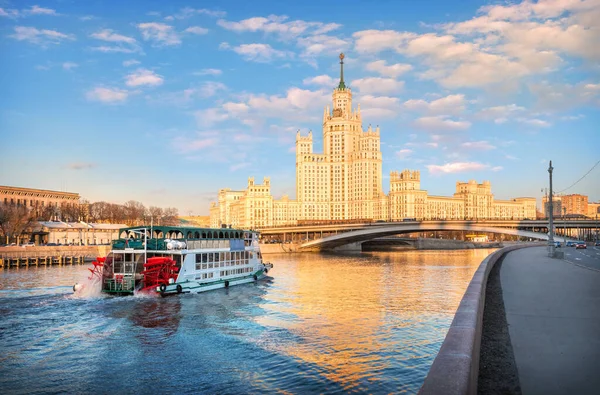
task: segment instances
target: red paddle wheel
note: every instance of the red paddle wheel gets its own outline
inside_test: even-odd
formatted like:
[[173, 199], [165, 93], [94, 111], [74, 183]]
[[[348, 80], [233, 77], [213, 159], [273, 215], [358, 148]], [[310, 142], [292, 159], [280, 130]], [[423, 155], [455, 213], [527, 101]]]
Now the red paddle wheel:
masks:
[[176, 280], [179, 269], [176, 265], [175, 261], [167, 257], [153, 257], [148, 259], [144, 266], [144, 271], [141, 272], [144, 276], [144, 287], [140, 290], [143, 292], [148, 292], [155, 291], [157, 286], [158, 287], [163, 284], [168, 285], [170, 279]]
[[88, 269], [91, 273], [91, 274], [88, 278], [89, 280], [96, 281], [101, 281], [103, 277], [103, 270], [106, 258], [104, 257], [98, 257], [95, 259], [97, 260], [92, 262], [93, 267]]

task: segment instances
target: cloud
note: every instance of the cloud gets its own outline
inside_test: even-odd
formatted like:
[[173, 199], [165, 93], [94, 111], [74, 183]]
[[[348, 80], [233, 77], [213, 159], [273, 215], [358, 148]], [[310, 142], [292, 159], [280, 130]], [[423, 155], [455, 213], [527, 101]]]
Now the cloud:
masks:
[[120, 46], [99, 46], [95, 47], [90, 47], [91, 50], [94, 51], [106, 53], [135, 53], [140, 52], [139, 47], [134, 49]]
[[127, 67], [140, 64], [141, 62], [137, 60], [133, 59], [131, 59], [122, 62], [123, 66]]
[[374, 61], [367, 64], [366, 67], [367, 70], [376, 72], [385, 77], [396, 78], [400, 75], [412, 70], [412, 65], [399, 63], [387, 66], [385, 60], [377, 60], [379, 61]]
[[490, 170], [494, 172], [497, 172], [503, 170], [503, 167], [501, 166], [494, 166], [496, 167], [492, 167]]
[[43, 8], [36, 5], [34, 5], [29, 9], [24, 11], [25, 14], [34, 15], [54, 15], [54, 16], [58, 15], [55, 10], [47, 8]]
[[199, 110], [194, 113], [196, 120], [197, 124], [201, 127], [210, 127], [229, 118], [229, 114], [225, 112], [219, 108], [207, 108], [209, 109]]
[[189, 153], [205, 149], [209, 147], [213, 146], [218, 143], [218, 139], [214, 138], [186, 139], [182, 137], [178, 137], [173, 140], [172, 145], [178, 152], [183, 153]]
[[70, 34], [66, 34], [53, 30], [44, 29], [40, 30], [34, 27], [16, 26], [14, 29], [15, 33], [8, 36], [19, 41], [26, 41], [36, 45], [58, 44], [66, 40], [75, 40], [74, 36]]
[[199, 94], [200, 96], [205, 98], [213, 96], [217, 94], [218, 92], [227, 90], [227, 87], [221, 82], [208, 81], [204, 82], [200, 88], [195, 89], [195, 92]]
[[301, 56], [307, 58], [314, 57], [324, 53], [339, 53], [349, 47], [350, 42], [337, 37], [325, 35], [314, 35], [297, 39], [297, 45], [303, 49]]
[[124, 102], [127, 98], [129, 93], [128, 91], [115, 88], [96, 87], [86, 93], [87, 99], [93, 101], [99, 101], [104, 103], [115, 104]]
[[485, 170], [489, 168], [489, 166], [481, 163], [475, 162], [453, 162], [451, 163], [447, 163], [443, 165], [428, 165], [426, 166], [431, 174], [447, 174], [464, 172]]
[[351, 82], [351, 87], [355, 87], [363, 94], [387, 94], [398, 93], [402, 90], [404, 86], [404, 82], [388, 78], [374, 77], [366, 77], [368, 78], [356, 79]]
[[390, 49], [398, 51], [403, 43], [405, 43], [407, 40], [416, 36], [416, 34], [408, 32], [399, 32], [392, 30], [367, 30], [356, 32], [352, 35], [355, 40], [355, 49], [360, 53], [378, 53], [385, 50]]
[[505, 123], [510, 118], [514, 118], [515, 114], [522, 113], [526, 108], [519, 106], [515, 104], [510, 104], [508, 105], [496, 106], [484, 108], [478, 112], [475, 116], [475, 118], [485, 120], [493, 121], [498, 124]]
[[206, 15], [212, 17], [216, 17], [221, 18], [225, 16], [227, 12], [217, 10], [201, 9], [195, 9], [190, 7], [186, 7], [181, 9], [178, 13], [174, 14], [175, 15], [165, 17], [166, 20], [172, 20], [176, 19], [181, 20], [191, 18], [198, 15]]
[[249, 162], [242, 162], [230, 166], [229, 170], [233, 172], [234, 171], [236, 171], [251, 166], [251, 163]]
[[130, 74], [125, 77], [126, 81], [126, 85], [132, 87], [145, 85], [152, 86], [156, 86], [161, 85], [164, 81], [163, 77], [157, 74], [150, 70], [139, 68], [134, 72]]
[[201, 26], [192, 26], [187, 28], [183, 31], [185, 32], [198, 35], [203, 35], [208, 33], [209, 31], [208, 29], [200, 27]]
[[552, 126], [550, 122], [538, 119], [518, 118], [517, 117], [517, 121], [527, 124], [531, 126], [540, 127], [547, 127]]
[[397, 158], [402, 160], [407, 159], [410, 157], [413, 152], [411, 149], [401, 149], [395, 153], [396, 157]]
[[225, 42], [220, 46], [225, 49], [231, 48], [233, 51], [239, 54], [247, 60], [262, 63], [268, 63], [275, 59], [285, 59], [292, 56], [291, 52], [277, 50], [273, 48], [268, 44], [261, 44], [257, 43], [249, 44], [245, 44], [235, 47], [230, 47]]
[[596, 107], [600, 107], [600, 83], [596, 84], [583, 82], [573, 85], [569, 84], [554, 84], [547, 82], [529, 84], [529, 90], [536, 99], [536, 109], [546, 111], [566, 111], [578, 106], [587, 105], [591, 105]]
[[262, 32], [277, 35], [278, 37], [287, 39], [294, 38], [304, 35], [320, 35], [338, 29], [341, 25], [334, 23], [310, 22], [299, 20], [286, 21], [290, 18], [286, 16], [271, 15], [267, 17], [256, 17], [250, 18], [236, 22], [232, 22], [221, 19], [217, 21], [217, 25], [225, 29], [240, 33], [245, 32]]
[[308, 85], [319, 85], [324, 86], [333, 87], [336, 85], [336, 81], [331, 77], [327, 75], [321, 75], [313, 77], [303, 79], [303, 84]]
[[90, 35], [90, 37], [104, 41], [121, 43], [134, 44], [137, 42], [134, 38], [122, 35], [115, 33], [110, 29], [104, 29]]
[[67, 169], [76, 170], [81, 170], [88, 169], [96, 167], [96, 164], [88, 162], [74, 162], [66, 165]]
[[400, 100], [396, 97], [382, 96], [365, 95], [360, 97], [358, 101], [361, 105], [361, 114], [363, 119], [368, 118], [376, 119], [385, 118], [396, 118], [401, 110]]
[[486, 141], [473, 141], [469, 142], [465, 142], [461, 144], [461, 147], [480, 151], [484, 151], [496, 149], [496, 147], [488, 142]]
[[141, 23], [137, 25], [138, 29], [140, 30], [145, 41], [152, 41], [155, 46], [169, 46], [181, 44], [181, 40], [176, 32], [174, 31], [172, 26], [163, 23], [153, 22]]
[[451, 95], [429, 102], [420, 99], [416, 100], [412, 99], [405, 102], [404, 107], [410, 110], [421, 112], [434, 115], [458, 115], [464, 112], [466, 103], [464, 95], [460, 94], [454, 94], [456, 95]]
[[16, 9], [6, 9], [0, 8], [0, 17], [6, 17], [14, 19], [21, 17], [36, 15], [44, 15], [57, 16], [59, 15], [55, 10], [47, 8], [40, 7], [35, 5], [28, 9], [23, 9], [20, 11]]
[[77, 63], [69, 62], [64, 62], [62, 65], [63, 69], [69, 71], [74, 68], [78, 67], [79, 65]]
[[191, 73], [194, 75], [201, 76], [208, 75], [217, 76], [222, 74], [222, 70], [218, 69], [210, 68], [206, 68], [208, 69], [203, 69], [199, 71]]
[[418, 119], [413, 122], [413, 126], [420, 129], [430, 132], [462, 131], [468, 129], [471, 125], [471, 123], [467, 121], [455, 121], [442, 116], [433, 116], [429, 117], [423, 117]]

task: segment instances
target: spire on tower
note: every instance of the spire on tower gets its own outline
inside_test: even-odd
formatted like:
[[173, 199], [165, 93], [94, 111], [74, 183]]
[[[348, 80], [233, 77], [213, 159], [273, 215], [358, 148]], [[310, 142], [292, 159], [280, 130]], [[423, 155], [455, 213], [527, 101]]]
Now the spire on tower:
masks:
[[345, 57], [345, 56], [342, 52], [339, 56], [340, 62], [340, 82], [338, 86], [338, 89], [342, 90], [346, 89], [345, 82], [344, 84], [343, 65], [343, 60]]

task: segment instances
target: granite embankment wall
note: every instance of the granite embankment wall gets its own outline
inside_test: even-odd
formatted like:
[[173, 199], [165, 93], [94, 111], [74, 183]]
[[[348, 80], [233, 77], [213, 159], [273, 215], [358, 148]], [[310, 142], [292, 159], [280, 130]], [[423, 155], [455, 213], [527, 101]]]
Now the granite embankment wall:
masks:
[[454, 318], [439, 352], [434, 361], [420, 390], [419, 395], [439, 394], [472, 395], [477, 394], [477, 383], [479, 371], [479, 361], [486, 288], [489, 275], [495, 264], [506, 254], [517, 249], [540, 245], [533, 243], [522, 244], [509, 246], [496, 251], [484, 259], [475, 273], [461, 301]]
[[[479, 243], [465, 242], [457, 240], [435, 239], [419, 238], [414, 241], [414, 248], [420, 250], [455, 250], [464, 249], [487, 248], [502, 248], [502, 243]], [[297, 252], [301, 244], [293, 243], [288, 243], [284, 244], [260, 244], [262, 254], [267, 254], [286, 253]], [[352, 243], [335, 248], [336, 251], [361, 251], [361, 243]], [[389, 251], [397, 250], [393, 244], [389, 244]], [[384, 251], [386, 246], [382, 245], [376, 250]], [[402, 247], [407, 248], [406, 243]], [[301, 252], [309, 252], [304, 250]], [[319, 251], [315, 249], [314, 251]]]

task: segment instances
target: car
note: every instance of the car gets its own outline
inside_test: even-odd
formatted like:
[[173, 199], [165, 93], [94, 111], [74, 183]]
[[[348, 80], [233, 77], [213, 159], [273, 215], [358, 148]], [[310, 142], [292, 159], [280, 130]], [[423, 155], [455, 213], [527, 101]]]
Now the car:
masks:
[[566, 246], [568, 247], [572, 247], [576, 246], [577, 242], [573, 241], [567, 241]]
[[587, 247], [585, 243], [577, 243], [576, 245], [576, 249], [586, 249]]
[[561, 243], [559, 241], [555, 241], [554, 243], [556, 248], [561, 248]]
[[596, 241], [594, 244], [594, 246], [600, 246], [600, 241]]

